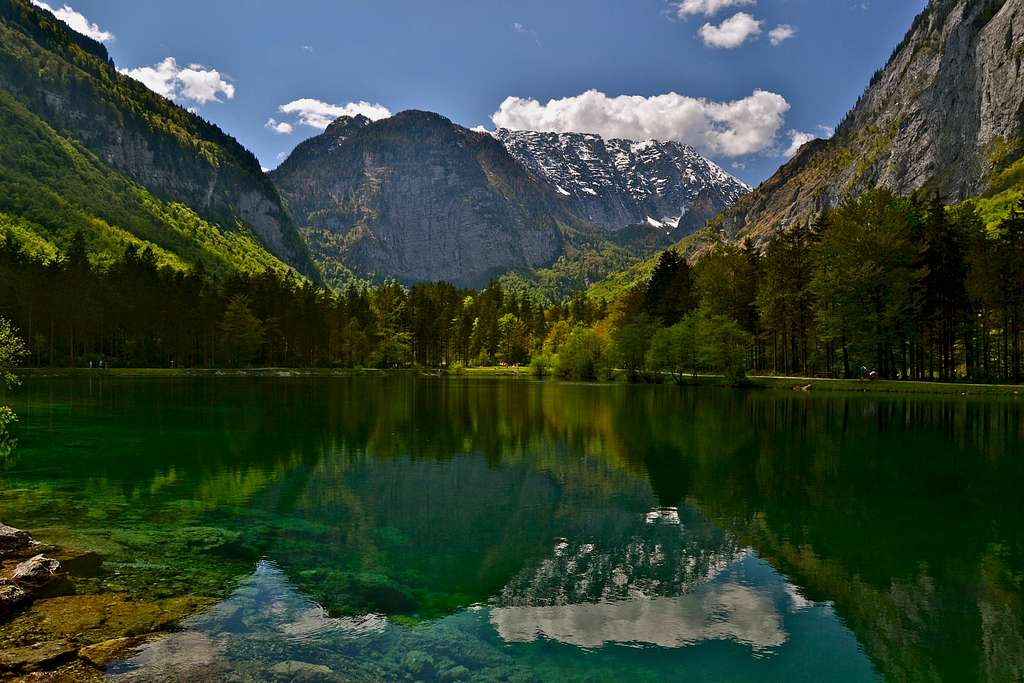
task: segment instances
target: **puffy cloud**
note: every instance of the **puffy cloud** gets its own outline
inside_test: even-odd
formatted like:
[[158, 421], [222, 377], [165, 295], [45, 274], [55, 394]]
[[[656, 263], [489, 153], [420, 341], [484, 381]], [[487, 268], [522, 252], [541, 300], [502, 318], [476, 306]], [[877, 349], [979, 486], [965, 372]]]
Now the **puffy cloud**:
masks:
[[221, 73], [215, 69], [210, 69], [198, 64], [192, 64], [187, 67], [180, 67], [173, 57], [168, 57], [156, 65], [125, 70], [121, 72], [139, 81], [155, 92], [169, 99], [187, 100], [205, 104], [213, 101], [222, 102], [219, 96], [223, 94], [228, 100], [235, 96], [235, 87], [223, 77]]
[[725, 49], [731, 49], [739, 47], [749, 38], [761, 34], [761, 26], [763, 22], [744, 12], [740, 12], [727, 19], [717, 26], [707, 22], [699, 29], [699, 34], [706, 46]]
[[790, 158], [794, 156], [804, 144], [818, 138], [813, 134], [796, 130], [790, 130], [789, 134], [791, 142], [790, 146], [783, 152], [783, 156]]
[[265, 127], [271, 130], [275, 133], [283, 135], [291, 134], [294, 129], [291, 123], [285, 122], [280, 122], [273, 118], [271, 118], [265, 123]]
[[234, 98], [235, 90], [233, 85], [225, 80], [216, 69], [208, 69], [198, 64], [194, 64], [178, 72], [177, 79], [181, 86], [180, 93], [181, 97], [204, 104], [213, 101], [220, 101], [218, 96], [221, 92], [229, 99]]
[[823, 133], [823, 137], [827, 139], [832, 137], [835, 133], [835, 127], [822, 124], [818, 124], [818, 129]]
[[390, 117], [392, 113], [382, 105], [365, 101], [351, 102], [344, 105], [337, 105], [310, 98], [302, 98], [280, 106], [278, 110], [282, 113], [296, 116], [300, 124], [322, 130], [326, 129], [335, 119], [341, 116], [351, 116], [362, 115], [372, 120], [377, 120]]
[[90, 21], [82, 14], [66, 4], [56, 10], [48, 4], [37, 0], [32, 0], [32, 4], [51, 13], [58, 19], [66, 24], [73, 30], [99, 42], [108, 42], [114, 40], [115, 36], [111, 33], [103, 30], [95, 23]]
[[769, 31], [769, 38], [772, 46], [779, 46], [785, 41], [795, 36], [797, 31], [796, 28], [788, 24], [782, 24]]
[[683, 18], [694, 15], [701, 14], [708, 17], [712, 16], [723, 9], [736, 6], [748, 6], [756, 4], [756, 0], [682, 0], [677, 2], [673, 3], [677, 16]]
[[635, 96], [610, 97], [595, 89], [579, 95], [541, 103], [535, 99], [508, 97], [491, 117], [496, 126], [517, 130], [596, 133], [608, 138], [676, 140], [690, 144], [706, 152], [732, 157], [763, 151], [772, 145], [791, 105], [781, 95], [757, 89], [749, 97], [729, 102], [717, 102], [670, 93], [651, 97]]

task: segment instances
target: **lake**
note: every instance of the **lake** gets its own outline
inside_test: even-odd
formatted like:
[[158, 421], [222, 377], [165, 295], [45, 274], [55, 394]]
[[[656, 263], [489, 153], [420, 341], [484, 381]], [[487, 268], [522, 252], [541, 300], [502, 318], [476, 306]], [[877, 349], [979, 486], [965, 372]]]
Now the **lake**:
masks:
[[76, 585], [77, 593], [118, 594], [132, 600], [208, 597], [199, 611], [107, 671], [114, 680], [733, 681], [1015, 681], [1024, 678], [1024, 422], [1020, 400], [888, 396], [400, 376], [336, 378], [228, 378], [135, 379], [98, 376], [29, 379], [9, 400], [19, 414], [18, 447], [1, 468], [0, 521], [30, 530], [41, 540], [97, 552], [104, 564]]

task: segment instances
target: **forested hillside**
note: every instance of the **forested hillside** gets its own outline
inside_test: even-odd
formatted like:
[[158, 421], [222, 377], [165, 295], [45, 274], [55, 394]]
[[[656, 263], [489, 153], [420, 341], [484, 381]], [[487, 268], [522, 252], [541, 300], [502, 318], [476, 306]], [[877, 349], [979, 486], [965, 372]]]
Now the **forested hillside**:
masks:
[[217, 128], [117, 71], [102, 45], [77, 33], [25, 0], [0, 0], [0, 159], [0, 210], [15, 236], [29, 248], [53, 254], [66, 248], [73, 233], [81, 230], [94, 260], [105, 263], [119, 258], [127, 245], [151, 245], [159, 261], [179, 267], [201, 263], [212, 272], [292, 266], [307, 274], [315, 274], [297, 231], [253, 155]]

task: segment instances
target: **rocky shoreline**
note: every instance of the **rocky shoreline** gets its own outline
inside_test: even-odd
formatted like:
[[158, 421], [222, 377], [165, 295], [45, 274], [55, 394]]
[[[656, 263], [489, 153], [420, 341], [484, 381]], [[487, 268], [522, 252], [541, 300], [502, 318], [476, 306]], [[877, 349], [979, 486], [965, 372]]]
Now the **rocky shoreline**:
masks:
[[97, 553], [41, 544], [25, 531], [0, 523], [0, 681], [97, 681], [102, 679], [106, 666], [129, 657], [147, 640], [167, 632], [180, 621], [212, 603], [212, 599], [191, 597], [169, 598], [150, 602], [128, 599], [116, 593], [95, 594], [87, 592], [88, 579], [97, 576], [103, 560]]

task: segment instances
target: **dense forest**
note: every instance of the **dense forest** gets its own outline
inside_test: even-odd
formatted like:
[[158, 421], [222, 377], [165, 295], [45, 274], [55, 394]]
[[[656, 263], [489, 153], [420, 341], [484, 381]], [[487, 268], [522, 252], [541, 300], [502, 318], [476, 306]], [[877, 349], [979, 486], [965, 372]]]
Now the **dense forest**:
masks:
[[589, 379], [607, 377], [615, 367], [636, 379], [684, 378], [689, 373], [711, 371], [739, 380], [748, 371], [791, 375], [1020, 382], [1022, 315], [1024, 311], [1024, 202], [991, 232], [968, 204], [948, 208], [937, 199], [921, 202], [876, 189], [820, 217], [812, 226], [796, 226], [760, 246], [717, 243], [692, 264], [672, 249], [663, 253], [650, 279], [608, 302], [579, 295], [552, 305], [493, 284], [478, 293], [440, 282], [406, 288], [394, 283], [334, 292], [284, 270], [216, 277], [199, 267], [187, 272], [159, 265], [152, 251], [129, 244], [118, 263], [92, 264], [83, 236], [75, 234], [59, 258], [41, 258], [22, 251], [13, 233], [0, 233], [0, 317], [9, 319], [25, 344], [24, 362], [34, 366], [115, 367], [244, 367], [248, 366], [383, 367], [530, 364], [535, 372]]

